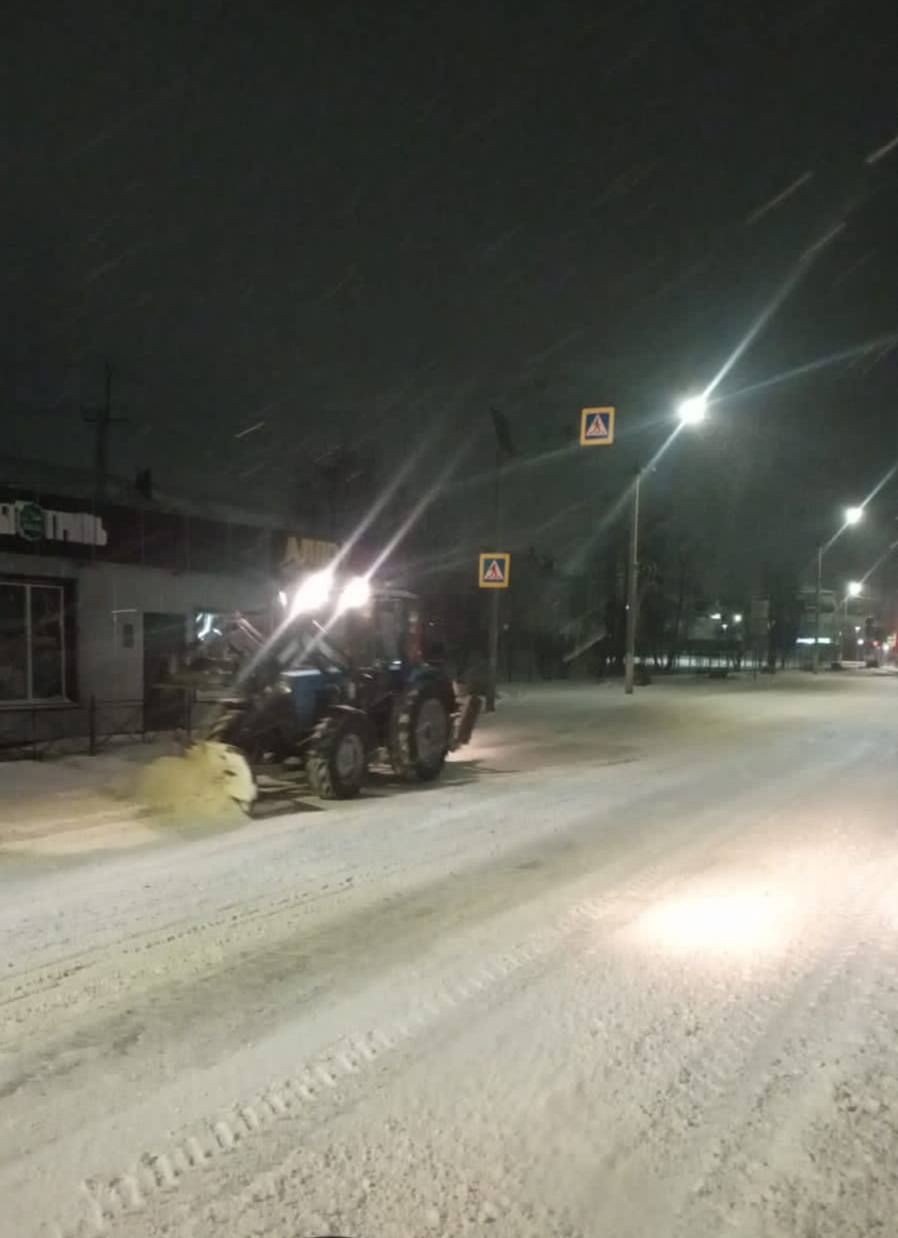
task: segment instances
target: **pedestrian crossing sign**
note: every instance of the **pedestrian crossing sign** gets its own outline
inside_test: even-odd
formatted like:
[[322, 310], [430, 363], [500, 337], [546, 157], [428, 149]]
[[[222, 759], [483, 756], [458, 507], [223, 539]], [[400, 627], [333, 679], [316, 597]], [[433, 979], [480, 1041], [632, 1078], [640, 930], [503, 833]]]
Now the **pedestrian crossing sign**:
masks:
[[609, 446], [614, 442], [615, 407], [594, 407], [581, 409], [580, 445], [587, 446]]
[[490, 589], [508, 589], [510, 573], [510, 553], [504, 552], [492, 552], [490, 553], [481, 553], [479, 557], [479, 587]]

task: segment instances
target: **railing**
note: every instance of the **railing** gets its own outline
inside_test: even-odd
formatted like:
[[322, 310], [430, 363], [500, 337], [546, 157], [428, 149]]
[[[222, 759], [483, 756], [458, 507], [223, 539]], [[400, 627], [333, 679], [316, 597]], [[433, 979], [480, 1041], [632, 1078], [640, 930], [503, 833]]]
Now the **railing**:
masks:
[[197, 711], [194, 691], [190, 689], [174, 689], [166, 692], [163, 704], [158, 701], [130, 700], [101, 701], [92, 696], [84, 704], [33, 704], [0, 708], [0, 760], [30, 758], [38, 761], [46, 756], [66, 753], [95, 755], [116, 740], [144, 741], [159, 734], [181, 732], [187, 740], [192, 737]]

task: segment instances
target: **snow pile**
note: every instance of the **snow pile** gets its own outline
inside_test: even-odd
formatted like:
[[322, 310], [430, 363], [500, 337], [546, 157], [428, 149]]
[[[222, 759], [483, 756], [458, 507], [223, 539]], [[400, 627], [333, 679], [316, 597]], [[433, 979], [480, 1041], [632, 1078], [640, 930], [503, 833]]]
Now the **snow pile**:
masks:
[[143, 770], [138, 780], [137, 795], [139, 802], [154, 814], [170, 818], [188, 816], [194, 820], [216, 820], [239, 819], [244, 814], [241, 805], [249, 806], [255, 798], [255, 784], [249, 767], [239, 755], [222, 744], [206, 743], [193, 746], [182, 756], [162, 756]]

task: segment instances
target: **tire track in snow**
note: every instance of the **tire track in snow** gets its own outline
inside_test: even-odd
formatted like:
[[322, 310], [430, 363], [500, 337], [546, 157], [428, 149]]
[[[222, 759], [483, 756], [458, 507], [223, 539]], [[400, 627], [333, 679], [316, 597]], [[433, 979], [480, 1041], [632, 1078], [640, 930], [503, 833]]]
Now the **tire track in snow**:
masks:
[[[564, 912], [552, 928], [536, 930], [523, 944], [493, 956], [473, 972], [437, 987], [416, 1003], [411, 1012], [382, 1025], [349, 1034], [324, 1054], [299, 1065], [295, 1072], [260, 1093], [236, 1102], [231, 1108], [201, 1123], [169, 1148], [144, 1152], [128, 1171], [105, 1178], [87, 1178], [80, 1187], [82, 1206], [88, 1209], [71, 1227], [59, 1230], [65, 1238], [93, 1238], [119, 1217], [144, 1209], [154, 1197], [181, 1185], [195, 1169], [207, 1166], [265, 1134], [277, 1123], [320, 1115], [322, 1105], [340, 1105], [347, 1080], [357, 1081], [375, 1066], [470, 1003], [481, 1001], [517, 974], [545, 959], [579, 933], [591, 942], [597, 929], [616, 933], [642, 915], [648, 902], [676, 888], [679, 878], [669, 855], [647, 866], [620, 887], [612, 887], [609, 897], [580, 899]], [[721, 834], [702, 835], [679, 853], [679, 862], [693, 865], [720, 843]], [[739, 824], [732, 824], [729, 831], [738, 833]]]
[[[683, 1183], [677, 1217], [685, 1236], [694, 1232], [695, 1215], [683, 1216], [687, 1209], [698, 1206], [710, 1209], [717, 1224], [736, 1223], [732, 1206], [724, 1207], [726, 1174], [757, 1157], [757, 1168], [768, 1154], [771, 1139], [783, 1137], [788, 1124], [801, 1127], [800, 1095], [808, 1082], [808, 1067], [828, 1073], [822, 1062], [835, 1043], [840, 1046], [840, 1078], [850, 1074], [843, 1060], [846, 1056], [859, 1060], [866, 1055], [863, 1045], [854, 1047], [837, 1038], [858, 1021], [858, 1011], [867, 1012], [862, 1021], [865, 1030], [875, 1026], [874, 1013], [881, 1009], [884, 977], [891, 982], [892, 993], [898, 991], [891, 941], [881, 949], [872, 948], [889, 913], [894, 911], [898, 886], [898, 865], [893, 860], [867, 882], [859, 883], [852, 908], [841, 910], [842, 933], [829, 961], [820, 967], [754, 1048], [744, 1070], [744, 1084], [727, 1103], [722, 1097], [710, 1125], [718, 1130], [711, 1146], [692, 1157], [697, 1173], [691, 1184]], [[818, 1087], [810, 1093], [811, 1102], [819, 1107], [821, 1098]], [[744, 1196], [738, 1206], [747, 1207]]]
[[[350, 1079], [354, 1081], [464, 1005], [481, 999], [519, 972], [545, 958], [578, 933], [593, 934], [598, 926], [621, 927], [640, 914], [650, 893], [675, 885], [669, 855], [643, 868], [627, 882], [622, 892], [613, 888], [611, 897], [582, 899], [573, 904], [551, 928], [537, 930], [521, 945], [498, 953], [454, 981], [439, 985], [417, 1002], [410, 1013], [379, 1026], [352, 1033], [323, 1054], [299, 1065], [294, 1073], [252, 1097], [235, 1102], [230, 1109], [197, 1125], [170, 1147], [143, 1152], [126, 1172], [85, 1178], [78, 1189], [77, 1219], [56, 1227], [60, 1238], [96, 1238], [119, 1218], [145, 1210], [154, 1197], [181, 1185], [195, 1170], [218, 1162], [222, 1157], [260, 1137], [278, 1123], [320, 1114], [322, 1104], [339, 1105], [342, 1085]], [[683, 850], [683, 854], [701, 854], [714, 844], [704, 836]]]
[[[835, 986], [847, 979], [857, 993], [858, 984], [853, 975], [866, 928], [881, 915], [881, 902], [898, 881], [898, 861], [891, 860], [848, 884], [843, 898], [827, 907], [827, 928], [820, 936], [798, 943], [790, 952], [788, 970], [782, 960], [766, 962], [758, 979], [759, 996], [748, 1004], [732, 994], [725, 1003], [715, 1026], [691, 1054], [678, 1060], [680, 1070], [674, 1088], [659, 1089], [643, 1123], [623, 1146], [617, 1147], [596, 1166], [605, 1186], [594, 1219], [622, 1237], [630, 1233], [633, 1193], [641, 1182], [673, 1179], [677, 1203], [672, 1207], [669, 1194], [664, 1200], [664, 1215], [654, 1219], [669, 1226], [673, 1215], [685, 1236], [693, 1232], [693, 1220], [687, 1211], [694, 1200], [710, 1193], [712, 1181], [750, 1115], [762, 1103], [790, 1037], [813, 1018]], [[876, 984], [876, 976], [866, 975], [860, 987], [866, 1001]], [[648, 1217], [641, 1210], [638, 1225], [645, 1226]], [[796, 984], [788, 981], [798, 973]]]
[[[179, 1144], [147, 1153], [124, 1175], [86, 1179], [82, 1190], [83, 1206], [91, 1215], [83, 1222], [96, 1228], [70, 1232], [96, 1233], [126, 1211], [145, 1207], [147, 1202], [185, 1180], [196, 1167], [213, 1163], [279, 1122], [302, 1114], [304, 1107], [340, 1095], [341, 1082], [365, 1073], [370, 1064], [438, 1022], [453, 1009], [479, 995], [559, 945], [572, 930], [567, 918], [554, 933], [544, 929], [510, 956], [495, 956], [487, 974], [476, 973], [459, 981], [453, 989], [439, 991], [405, 1019], [375, 1027], [350, 1038], [350, 1048], [311, 1061], [312, 1077], [307, 1075], [310, 1066], [302, 1065], [283, 1083], [200, 1125]], [[603, 899], [579, 903], [571, 913], [581, 927], [593, 928], [597, 922], [622, 925], [640, 913], [639, 899], [653, 886], [676, 887], [679, 868], [740, 828], [725, 821], [732, 806], [710, 810], [697, 837], [670, 839], [676, 853], [667, 852], [651, 866], [640, 865], [637, 878], [625, 879], [631, 856], [626, 862], [623, 882], [616, 861], [611, 865], [611, 903]], [[553, 861], [555, 868], [547, 873], [554, 881], [564, 874], [565, 863]], [[506, 911], [509, 907], [500, 900], [498, 910]], [[776, 793], [781, 804], [783, 788]], [[366, 1044], [374, 1057], [364, 1052]], [[740, 796], [748, 790], [739, 786]]]
[[[47, 967], [37, 967], [0, 981], [0, 1009], [57, 991], [60, 1003], [66, 1004], [65, 995], [61, 991], [67, 981], [80, 974], [81, 982], [91, 968], [122, 971], [121, 960], [162, 948], [171, 948], [188, 940], [225, 931], [227, 936], [245, 940], [247, 926], [257, 927], [256, 937], [264, 936], [265, 924], [272, 919], [295, 910], [300, 917], [309, 908], [324, 900], [333, 899], [351, 888], [352, 878], [341, 877], [323, 888], [273, 900], [260, 897], [247, 904], [228, 904], [218, 915], [192, 921], [188, 918], [130, 935], [115, 943], [115, 956], [110, 958], [110, 945], [102, 944], [82, 952], [75, 952]], [[222, 944], [220, 938], [215, 943], [218, 949]]]
[[[240, 905], [228, 904], [217, 917], [196, 922], [180, 921], [180, 928], [173, 932], [169, 924], [150, 934], [144, 932], [126, 937], [122, 945], [88, 952], [88, 957], [69, 956], [64, 970], [48, 978], [42, 977], [37, 990], [9, 998], [6, 1019], [16, 1040], [21, 1039], [21, 1028], [39, 1015], [41, 1024], [58, 1009], [70, 1015], [80, 1007], [89, 1013], [94, 1023], [102, 1006], [109, 1006], [121, 994], [126, 994], [129, 1006], [133, 1000], [133, 978], [120, 958], [160, 950], [160, 959], [151, 970], [148, 959], [141, 971], [150, 978], [150, 988], [164, 986], [172, 957], [177, 961], [177, 971], [182, 974], [186, 960], [192, 974], [220, 970], [222, 957], [232, 941], [238, 946], [227, 967], [239, 967], [242, 959], [249, 958], [255, 945], [270, 953], [279, 940], [285, 943], [320, 901], [331, 901], [350, 892], [353, 879], [345, 878], [333, 888], [272, 900], [261, 897], [241, 912]], [[509, 899], [525, 896], [537, 886], [524, 879], [532, 874], [518, 874], [508, 890]], [[703, 813], [713, 839], [723, 827], [727, 812], [718, 808]], [[562, 837], [560, 850], [551, 862], [562, 878], [567, 880], [565, 850], [568, 845]], [[514, 851], [498, 856], [499, 867], [506, 872], [516, 868]], [[184, 956], [178, 948], [186, 939], [199, 944], [199, 957]], [[387, 905], [399, 892], [379, 896], [375, 909]], [[589, 847], [581, 839], [578, 845], [593, 863]], [[533, 855], [532, 843], [526, 843], [519, 854]], [[680, 853], [692, 851], [694, 840], [680, 846]], [[52, 999], [42, 1004], [38, 997], [48, 991]], [[482, 885], [483, 874], [475, 869], [475, 880]], [[751, 794], [751, 786], [740, 787], [740, 794]], [[253, 925], [253, 933], [246, 933], [246, 925]], [[577, 803], [576, 812], [582, 814], [582, 804]], [[670, 868], [670, 855], [663, 861]], [[268, 928], [276, 922], [276, 933]], [[7, 983], [17, 985], [16, 976]]]
[[81, 1182], [73, 1211], [81, 1214], [54, 1227], [57, 1238], [91, 1238], [108, 1233], [118, 1219], [144, 1209], [153, 1196], [180, 1186], [191, 1174], [265, 1134], [274, 1124], [320, 1112], [322, 1105], [339, 1105], [344, 1084], [361, 1076], [467, 1003], [473, 1002], [562, 945], [574, 933], [591, 930], [610, 910], [590, 899], [571, 908], [553, 928], [540, 931], [519, 947], [498, 953], [475, 970], [434, 990], [408, 1013], [383, 1025], [349, 1034], [325, 1053], [299, 1065], [295, 1072], [252, 1097], [236, 1102], [231, 1108], [179, 1136], [178, 1141], [164, 1148], [144, 1151], [127, 1170], [104, 1177], [88, 1177]]
[[[228, 935], [238, 935], [245, 925], [268, 921], [294, 908], [301, 914], [308, 906], [339, 893], [357, 876], [343, 868], [318, 874], [311, 889], [299, 893], [293, 892], [273, 898], [267, 891], [250, 900], [238, 900], [223, 905], [197, 922], [195, 916], [185, 916], [151, 927], [125, 933], [118, 938], [57, 956], [51, 962], [18, 968], [12, 976], [0, 976], [0, 1008], [57, 988], [73, 976], [107, 964], [110, 947], [114, 946], [116, 957], [139, 956], [160, 947], [173, 946], [206, 933], [224, 929]], [[564, 828], [577, 828], [577, 818], [583, 816], [582, 787], [559, 774], [556, 808], [567, 806], [566, 801], [570, 796], [571, 819], [564, 822]], [[521, 785], [510, 794], [506, 791], [478, 801], [477, 809], [480, 814], [500, 804], [504, 815], [513, 815], [517, 803], [525, 802], [530, 792], [529, 785]], [[439, 813], [442, 827], [470, 814], [470, 803], [466, 802]], [[380, 867], [377, 878], [388, 880], [403, 873], [402, 863], [394, 863], [392, 867]], [[679, 789], [679, 783], [689, 779], [678, 767], [668, 792]], [[167, 873], [147, 873], [156, 881], [165, 880]], [[531, 838], [523, 844], [530, 847], [539, 843], [540, 838]], [[580, 781], [589, 781], [591, 775], [583, 775]]]

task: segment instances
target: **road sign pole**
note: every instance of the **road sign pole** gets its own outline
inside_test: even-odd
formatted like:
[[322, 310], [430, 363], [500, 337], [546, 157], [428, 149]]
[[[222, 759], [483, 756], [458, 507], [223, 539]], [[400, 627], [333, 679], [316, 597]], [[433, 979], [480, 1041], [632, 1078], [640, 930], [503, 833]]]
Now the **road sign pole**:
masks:
[[638, 543], [641, 470], [638, 470], [633, 484], [629, 537], [629, 554], [627, 594], [625, 669], [625, 691], [627, 695], [633, 694], [635, 678], [635, 649], [637, 626], [638, 584]]
[[817, 551], [817, 561], [815, 603], [814, 636], [813, 658], [812, 662], [813, 672], [818, 673], [819, 667], [820, 618], [822, 583], [823, 546], [819, 545]]
[[[630, 599], [627, 613], [625, 667], [625, 688], [627, 693], [632, 693], [634, 680], [636, 585], [639, 494], [640, 473], [638, 472], [634, 483], [633, 506], [631, 517], [628, 586]], [[616, 411], [615, 406], [582, 407], [580, 417], [580, 445], [584, 447], [606, 447], [614, 444]]]
[[[490, 601], [488, 643], [488, 675], [485, 707], [487, 712], [495, 712], [498, 671], [498, 655], [500, 614], [499, 591], [494, 589]], [[494, 470], [494, 545], [501, 546], [501, 483], [502, 455], [497, 447]]]
[[499, 591], [494, 589], [490, 598], [488, 652], [488, 676], [485, 708], [487, 712], [495, 712], [498, 671], [499, 620], [500, 616]]

